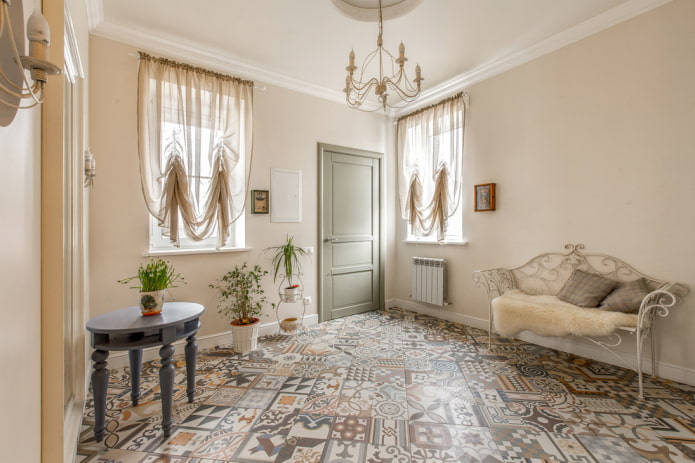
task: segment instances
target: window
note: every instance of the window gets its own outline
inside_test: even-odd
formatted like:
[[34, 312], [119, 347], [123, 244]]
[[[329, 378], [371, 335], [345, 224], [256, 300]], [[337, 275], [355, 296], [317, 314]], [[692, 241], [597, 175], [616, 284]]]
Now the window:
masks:
[[188, 250], [240, 248], [244, 246], [244, 205], [247, 194], [247, 182], [252, 153], [252, 95], [253, 83], [206, 70], [140, 53], [138, 99], [139, 156], [142, 186], [146, 204], [150, 214], [150, 252], [165, 252], [173, 249]]
[[[180, 251], [211, 251], [217, 249], [217, 228], [213, 226], [210, 235], [206, 238], [196, 241], [186, 236], [183, 218], [179, 212], [178, 225], [179, 245], [174, 247], [169, 238], [168, 230], [159, 226], [158, 221], [154, 216], [150, 215], [149, 225], [150, 231], [149, 249], [151, 253], [166, 253], [176, 249]], [[199, 161], [198, 171], [198, 179], [188, 173], [187, 177], [189, 184], [197, 183], [200, 198], [196, 203], [203, 204], [209, 200], [209, 192], [211, 187], [212, 171], [212, 162], [207, 156], [202, 156]], [[231, 224], [230, 235], [226, 245], [218, 249], [225, 250], [241, 248], [245, 247], [245, 219], [243, 213], [236, 221]], [[200, 141], [201, 145], [200, 152], [207, 153], [211, 152], [210, 141], [219, 138], [208, 129], [200, 129]], [[181, 131], [180, 127], [172, 122], [163, 122], [162, 127], [162, 138], [166, 140], [166, 134], [169, 134], [169, 140], [173, 141]], [[160, 165], [163, 172], [166, 168], [168, 152], [161, 150]], [[240, 158], [239, 162], [243, 164], [245, 160]]]
[[464, 94], [459, 94], [441, 102], [398, 119], [397, 134], [399, 165], [399, 194], [403, 219], [408, 222], [407, 240], [420, 242], [459, 243], [463, 241], [463, 226], [461, 200], [461, 182], [465, 108]]

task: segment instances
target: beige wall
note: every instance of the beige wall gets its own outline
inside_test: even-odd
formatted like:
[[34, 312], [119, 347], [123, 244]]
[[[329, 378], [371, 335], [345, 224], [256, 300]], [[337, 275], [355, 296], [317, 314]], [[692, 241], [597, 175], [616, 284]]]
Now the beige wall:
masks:
[[[317, 142], [321, 142], [383, 152], [385, 127], [384, 116], [356, 112], [339, 104], [270, 86], [264, 91], [255, 90], [254, 115], [255, 139], [251, 189], [270, 189], [270, 168], [302, 170], [303, 204], [303, 221], [299, 223], [271, 223], [269, 215], [246, 215], [247, 246], [252, 249], [245, 252], [197, 255], [184, 255], [167, 257], [188, 280], [188, 285], [173, 290], [177, 299], [200, 302], [208, 308], [202, 319], [201, 336], [230, 331], [228, 325], [216, 313], [216, 294], [206, 286], [236, 264], [244, 261], [261, 264], [270, 270], [270, 258], [260, 254], [265, 247], [281, 243], [287, 233], [294, 235], [297, 245], [317, 247]], [[137, 158], [136, 102], [137, 59], [130, 55], [138, 52], [135, 48], [97, 37], [90, 37], [90, 103], [91, 147], [98, 160], [98, 175], [91, 198], [90, 220], [91, 316], [137, 303], [135, 291], [117, 283], [118, 279], [134, 274], [147, 248], [148, 220], [140, 188]], [[306, 294], [315, 302], [306, 312], [316, 314], [317, 258], [315, 254], [304, 266]], [[266, 294], [277, 300], [272, 278], [268, 278], [265, 286]], [[300, 313], [301, 304], [289, 304], [282, 309]], [[275, 321], [266, 315], [264, 322]]]
[[[565, 243], [585, 243], [587, 251], [611, 254], [624, 259], [645, 273], [662, 279], [683, 281], [695, 292], [695, 240], [691, 239], [695, 223], [695, 181], [695, 86], [695, 36], [692, 32], [695, 2], [678, 0], [515, 69], [471, 87], [465, 149], [464, 204], [465, 237], [470, 241], [467, 247], [398, 245], [395, 272], [395, 298], [408, 300], [408, 264], [413, 254], [448, 257], [451, 271], [450, 298], [454, 304], [445, 310], [487, 320], [487, 308], [483, 290], [475, 288], [470, 274], [477, 269], [518, 265], [540, 252], [561, 251]], [[691, 296], [659, 326], [661, 361], [689, 369], [695, 368], [695, 299]], [[497, 182], [497, 212], [472, 213], [471, 199], [474, 183]], [[401, 240], [404, 230], [401, 221], [397, 221]]]
[[0, 174], [0, 214], [4, 217], [0, 226], [3, 243], [0, 249], [0, 279], [3, 297], [3, 324], [8, 328], [0, 338], [0, 363], [6, 373], [11, 373], [14, 380], [6, 379], [0, 382], [0, 396], [8, 398], [3, 407], [3, 415], [9, 418], [0, 422], [0, 445], [3, 449], [3, 460], [35, 462], [40, 460], [41, 401], [40, 390], [41, 349], [40, 256], [40, 110], [20, 110], [11, 126], [0, 128], [0, 145], [6, 167]]
[[[39, 462], [41, 457], [41, 276], [40, 234], [41, 152], [41, 109], [35, 108], [19, 110], [13, 122], [7, 127], [0, 127], [0, 151], [3, 157], [4, 168], [0, 172], [0, 214], [3, 218], [0, 224], [2, 243], [0, 250], [0, 282], [3, 299], [3, 323], [6, 328], [0, 339], [0, 364], [7, 376], [0, 383], [0, 396], [6, 398], [3, 408], [3, 415], [7, 418], [0, 423], [0, 444], [3, 461]], [[24, 4], [25, 17], [32, 13], [32, 6]]]

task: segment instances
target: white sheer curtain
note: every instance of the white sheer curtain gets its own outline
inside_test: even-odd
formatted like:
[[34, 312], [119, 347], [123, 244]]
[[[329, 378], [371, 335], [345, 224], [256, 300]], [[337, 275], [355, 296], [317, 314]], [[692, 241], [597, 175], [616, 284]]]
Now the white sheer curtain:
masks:
[[229, 240], [231, 224], [243, 214], [252, 154], [253, 114], [253, 82], [216, 73], [203, 69], [140, 53], [138, 99], [139, 154], [142, 188], [148, 210], [156, 219], [173, 245], [179, 246], [179, 224], [188, 238], [198, 241], [210, 237], [216, 230], [219, 248]]
[[427, 236], [436, 231], [438, 240], [443, 240], [447, 229], [447, 220], [456, 210], [460, 203], [465, 109], [465, 95], [461, 93], [436, 104], [400, 118], [397, 123], [397, 140], [399, 175], [399, 193], [402, 216], [410, 225], [412, 234], [418, 236]]

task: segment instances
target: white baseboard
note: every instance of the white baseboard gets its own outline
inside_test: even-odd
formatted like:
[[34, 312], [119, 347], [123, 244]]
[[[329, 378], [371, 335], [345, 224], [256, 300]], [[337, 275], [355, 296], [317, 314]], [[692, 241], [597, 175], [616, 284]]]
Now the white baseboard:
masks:
[[[518, 339], [535, 344], [611, 364], [625, 367], [616, 357], [609, 352], [595, 345], [583, 342], [576, 338], [566, 337], [559, 338], [555, 337], [541, 337], [529, 332], [524, 332], [519, 335]], [[386, 307], [391, 308], [397, 307], [484, 330], [488, 331], [488, 320], [470, 316], [463, 314], [416, 302], [396, 299], [386, 300]], [[659, 377], [695, 386], [695, 370], [664, 362], [657, 361], [657, 372]], [[632, 365], [636, 365], [636, 355], [625, 352], [619, 353]], [[651, 361], [648, 357], [643, 360], [643, 367], [647, 373], [651, 373]]]
[[[212, 348], [222, 345], [232, 345], [232, 337], [231, 330], [224, 332], [198, 337], [197, 341], [199, 350]], [[127, 352], [118, 351], [111, 354], [108, 359], [108, 368], [121, 368], [129, 366], [129, 358]], [[278, 333], [278, 324], [276, 321], [262, 324], [259, 328], [259, 336], [271, 335]], [[143, 349], [143, 362], [155, 360], [159, 358], [159, 347], [151, 347], [153, 348]], [[308, 326], [314, 325], [318, 323], [318, 314], [311, 314], [304, 317], [304, 323]], [[185, 343], [185, 339], [181, 339], [173, 344], [176, 350], [176, 354], [183, 354], [183, 347]]]
[[436, 306], [428, 305], [413, 301], [408, 301], [396, 299], [385, 300], [385, 304], [387, 308], [393, 308], [397, 307], [438, 318], [458, 323], [487, 331], [488, 329], [488, 322], [487, 320], [439, 308]]

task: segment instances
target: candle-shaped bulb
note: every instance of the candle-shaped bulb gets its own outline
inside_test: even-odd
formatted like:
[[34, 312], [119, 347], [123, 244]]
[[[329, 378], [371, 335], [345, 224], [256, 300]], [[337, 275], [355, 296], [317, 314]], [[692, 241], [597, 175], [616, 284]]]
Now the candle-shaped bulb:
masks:
[[422, 80], [421, 79], [421, 69], [419, 65], [420, 64], [417, 64], [415, 69], [416, 77], [416, 81]]
[[349, 66], [354, 66], [355, 55], [354, 50], [354, 49], [350, 51], [349, 56]]
[[399, 47], [399, 58], [404, 58], [405, 54], [405, 47], [402, 41], [401, 40]]

